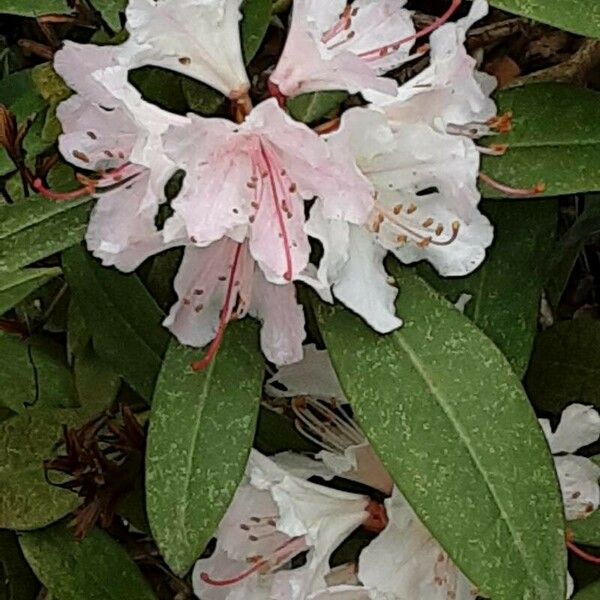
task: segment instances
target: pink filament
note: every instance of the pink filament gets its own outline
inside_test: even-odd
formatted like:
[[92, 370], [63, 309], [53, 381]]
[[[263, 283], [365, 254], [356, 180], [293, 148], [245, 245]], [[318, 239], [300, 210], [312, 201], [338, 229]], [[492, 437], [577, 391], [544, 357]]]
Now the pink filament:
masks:
[[223, 306], [220, 312], [220, 318], [217, 333], [210, 345], [208, 350], [203, 358], [198, 361], [193, 362], [191, 366], [193, 371], [198, 372], [203, 370], [210, 364], [217, 354], [221, 344], [226, 327], [229, 321], [230, 306], [235, 278], [241, 252], [242, 245], [238, 243], [235, 253]]
[[292, 277], [292, 259], [291, 255], [288, 235], [280, 204], [275, 178], [270, 160], [269, 159], [262, 143], [260, 143], [260, 149], [261, 155], [267, 169], [269, 179], [272, 193], [272, 197], [277, 218], [278, 223], [282, 237], [282, 241], [284, 246], [284, 250], [286, 263], [286, 271], [283, 276], [287, 281], [291, 281]]
[[46, 187], [40, 178], [36, 178], [33, 183], [33, 189], [45, 198], [48, 199], [59, 202], [72, 200], [87, 196], [92, 195], [95, 189], [92, 185], [86, 186], [70, 192], [65, 192], [63, 193], [54, 191]]
[[586, 552], [581, 549], [572, 542], [567, 540], [567, 546], [570, 551], [575, 555], [584, 560], [590, 563], [600, 565], [600, 557], [597, 557]]
[[380, 58], [385, 56], [393, 50], [397, 50], [400, 46], [406, 43], [420, 38], [429, 34], [437, 29], [449, 20], [461, 4], [462, 0], [452, 0], [452, 4], [445, 13], [431, 24], [423, 29], [408, 37], [395, 42], [373, 50], [371, 50], [358, 54], [359, 57], [366, 60], [370, 60]]
[[500, 183], [484, 173], [479, 172], [479, 179], [489, 186], [505, 194], [506, 196], [516, 198], [528, 198], [537, 196], [545, 191], [545, 186], [542, 182], [537, 184], [531, 188], [513, 188], [507, 185]]

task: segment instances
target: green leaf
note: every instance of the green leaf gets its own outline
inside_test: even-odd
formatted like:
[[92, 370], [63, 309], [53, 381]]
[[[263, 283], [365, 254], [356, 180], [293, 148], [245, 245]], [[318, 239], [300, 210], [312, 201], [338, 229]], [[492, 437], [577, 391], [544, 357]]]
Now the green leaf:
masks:
[[218, 111], [225, 101], [225, 97], [221, 93], [202, 83], [188, 78], [181, 80], [181, 87], [184, 98], [190, 110], [201, 115], [209, 116]]
[[587, 240], [593, 235], [600, 233], [600, 195], [589, 194], [586, 198], [585, 207], [581, 215], [554, 247], [547, 269], [548, 273], [548, 280], [546, 284], [548, 299], [553, 307], [557, 307], [564, 292], [576, 262]]
[[0, 530], [0, 599], [5, 600], [34, 600], [37, 596], [40, 586], [25, 559], [20, 548], [17, 540], [17, 536], [14, 532], [5, 530]]
[[600, 597], [600, 580], [599, 580], [587, 586], [583, 589], [578, 592], [573, 596], [572, 600], [598, 600]]
[[471, 581], [481, 589], [482, 595], [497, 600], [565, 600], [565, 555], [563, 511], [552, 460], [536, 418], [513, 370], [494, 344], [464, 316], [411, 271], [394, 266], [401, 290], [397, 311], [406, 318], [404, 327], [384, 337], [376, 334], [351, 312], [320, 304], [317, 309], [325, 340], [337, 373], [362, 428], [399, 487], [427, 527]]
[[531, 399], [537, 407], [553, 412], [559, 412], [570, 403], [577, 402], [592, 404], [600, 408], [600, 338], [600, 321], [582, 318], [570, 321], [560, 322], [539, 334], [536, 340], [530, 366], [526, 376], [525, 383]]
[[38, 269], [27, 269], [9, 273], [0, 273], [0, 315], [12, 308], [28, 296], [37, 289], [61, 273], [60, 268], [42, 268]]
[[15, 336], [0, 332], [0, 354], [4, 359], [3, 367], [0, 371], [0, 405], [20, 414], [30, 408], [71, 407], [76, 406], [76, 396], [71, 373], [64, 361], [60, 359], [60, 348], [50, 341], [42, 338], [34, 338], [24, 341]]
[[36, 89], [48, 104], [58, 104], [71, 96], [72, 92], [58, 73], [54, 69], [52, 63], [44, 63], [35, 67], [31, 71], [31, 77]]
[[533, 1], [529, 0], [491, 0], [491, 4], [499, 8], [581, 35], [591, 37], [600, 37], [600, 6], [596, 0], [537, 0]]
[[161, 366], [162, 359], [168, 340], [168, 334], [161, 324], [164, 315], [135, 274], [126, 275], [115, 270], [103, 267], [81, 247], [75, 247], [63, 253], [63, 267], [66, 278], [87, 326], [92, 333], [94, 348], [99, 357], [106, 361], [128, 384], [146, 400], [151, 400], [155, 380]]
[[574, 541], [579, 544], [584, 545], [600, 547], [600, 511], [597, 510], [587, 518], [568, 522], [568, 527], [572, 532]]
[[266, 33], [271, 19], [273, 6], [272, 0], [244, 0], [241, 9], [243, 17], [241, 24], [241, 38], [243, 55], [246, 64], [248, 64], [256, 54], [261, 45]]
[[468, 277], [456, 278], [440, 278], [431, 267], [422, 267], [422, 273], [429, 283], [455, 303], [463, 292], [473, 297], [466, 305], [465, 314], [492, 339], [503, 352], [519, 376], [523, 376], [528, 364], [536, 335], [540, 301], [546, 273], [544, 267], [547, 257], [553, 246], [557, 224], [557, 206], [555, 200], [509, 200], [485, 203], [484, 210], [496, 229], [494, 242], [482, 267]]
[[11, 205], [0, 205], [0, 271], [14, 271], [78, 243], [83, 239], [87, 226], [91, 206], [88, 198], [65, 203], [56, 203], [37, 197]]
[[35, 17], [53, 13], [64, 14], [68, 14], [72, 13], [72, 9], [68, 5], [67, 0], [43, 0], [43, 2], [39, 0], [0, 0], [0, 13], [13, 14], [28, 17]]
[[[547, 196], [554, 196], [600, 189], [600, 162], [597, 157], [600, 152], [600, 93], [560, 83], [540, 83], [501, 92], [497, 97], [500, 112], [513, 112], [513, 128], [509, 134], [491, 137], [490, 144], [509, 144], [508, 152], [502, 157], [484, 157], [481, 171], [510, 186], [529, 188], [539, 182], [544, 182]], [[486, 197], [499, 197], [500, 193], [484, 185], [483, 192]]]
[[291, 116], [297, 120], [306, 123], [312, 123], [327, 116], [330, 113], [338, 108], [339, 106], [348, 96], [347, 92], [337, 91], [324, 91], [319, 92], [303, 94], [287, 100], [287, 107]]
[[68, 530], [64, 524], [58, 524], [53, 527], [24, 534], [20, 537], [21, 546], [30, 565], [38, 577], [54, 597], [63, 600], [155, 600], [155, 595], [133, 561], [122, 546], [101, 530], [94, 530], [81, 542], [75, 541], [72, 531]]
[[263, 361], [259, 349], [256, 323], [246, 319], [228, 327], [219, 353], [204, 372], [194, 373], [189, 365], [198, 358], [200, 350], [186, 348], [172, 340], [157, 385], [151, 413], [146, 462], [146, 492], [148, 517], [153, 534], [167, 563], [178, 574], [185, 574], [201, 553], [216, 529], [242, 477], [254, 435], [263, 379]]
[[121, 24], [120, 15], [125, 11], [127, 4], [127, 0], [92, 0], [93, 7], [101, 13], [102, 17], [113, 31], [117, 31], [121, 29]]
[[0, 424], [0, 528], [27, 530], [43, 527], [59, 519], [71, 511], [80, 503], [75, 493], [50, 485], [44, 478], [43, 461], [52, 457], [56, 444], [60, 440], [63, 426], [78, 426], [86, 420], [86, 412], [70, 409], [53, 409], [51, 410], [39, 410], [9, 418]]

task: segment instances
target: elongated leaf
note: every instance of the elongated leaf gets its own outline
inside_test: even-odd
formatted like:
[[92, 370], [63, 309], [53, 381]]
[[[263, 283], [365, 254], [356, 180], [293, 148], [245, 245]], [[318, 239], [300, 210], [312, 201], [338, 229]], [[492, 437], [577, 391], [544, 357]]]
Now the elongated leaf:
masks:
[[589, 319], [578, 319], [571, 321], [560, 322], [537, 336], [530, 366], [525, 381], [526, 387], [532, 400], [537, 407], [554, 412], [559, 412], [567, 405], [573, 402], [592, 404], [600, 408], [600, 327], [600, 321]]
[[[546, 195], [551, 196], [600, 189], [600, 162], [597, 158], [600, 151], [600, 93], [563, 84], [551, 83], [540, 83], [498, 93], [499, 111], [513, 113], [513, 128], [509, 134], [491, 137], [490, 144], [508, 144], [509, 151], [502, 157], [484, 157], [482, 171], [509, 186], [529, 188], [540, 181], [546, 185]], [[482, 191], [486, 197], [497, 197], [502, 194], [485, 186]]]
[[552, 306], [557, 307], [563, 294], [578, 257], [590, 236], [600, 233], [600, 195], [590, 193], [586, 199], [584, 211], [573, 225], [559, 241], [554, 249], [547, 269], [548, 273], [548, 280], [546, 286], [549, 300]]
[[600, 511], [596, 511], [586, 519], [583, 519], [569, 522], [568, 527], [572, 532], [574, 541], [580, 544], [600, 547]]
[[578, 34], [590, 37], [600, 37], [600, 6], [596, 0], [537, 0], [533, 2], [529, 0], [491, 0], [490, 4], [511, 12]]
[[573, 600], [598, 600], [600, 597], [600, 580], [591, 584], [578, 592], [573, 598]]
[[133, 389], [146, 399], [150, 401], [168, 339], [168, 334], [161, 324], [163, 314], [136, 275], [125, 275], [115, 270], [102, 267], [81, 247], [74, 247], [63, 254], [63, 265], [65, 276], [93, 338], [94, 348], [98, 355], [113, 367]]
[[18, 543], [16, 533], [9, 531], [3, 529], [0, 533], [0, 572], [3, 572], [3, 576], [0, 580], [0, 598], [3, 600], [34, 600], [37, 596], [40, 586], [30, 568], [26, 562]]
[[55, 444], [61, 439], [62, 425], [71, 426], [79, 425], [86, 420], [86, 412], [75, 409], [54, 409], [52, 410], [38, 410], [10, 418], [0, 423], [0, 528], [25, 530], [43, 527], [57, 520], [74, 509], [80, 502], [74, 493], [52, 486], [44, 478], [43, 461], [53, 456]]
[[60, 350], [54, 343], [42, 338], [35, 338], [24, 341], [15, 336], [0, 332], [0, 356], [4, 357], [3, 367], [0, 371], [0, 405], [20, 414], [30, 408], [72, 407], [77, 405], [76, 396], [71, 373], [64, 361], [60, 360]]
[[473, 297], [466, 305], [465, 314], [491, 338], [507, 357], [520, 377], [524, 375], [529, 361], [536, 333], [540, 301], [546, 273], [545, 266], [548, 254], [553, 247], [558, 215], [556, 201], [544, 200], [487, 202], [483, 209], [495, 227], [495, 240], [482, 267], [468, 277], [451, 279], [438, 277], [431, 268], [423, 268], [422, 272], [429, 283], [455, 303], [463, 292]]
[[0, 205], [0, 271], [13, 271], [60, 251], [80, 242], [84, 236], [91, 207], [88, 199], [78, 200], [66, 203], [54, 203], [37, 197], [14, 205]]
[[124, 12], [127, 5], [127, 0], [93, 0], [92, 4], [101, 14], [106, 23], [115, 31], [121, 30], [120, 14]]
[[135, 564], [122, 546], [101, 530], [94, 530], [81, 542], [75, 541], [72, 531], [68, 530], [63, 523], [49, 528], [24, 534], [20, 538], [21, 547], [30, 565], [38, 577], [54, 597], [61, 600], [155, 600], [155, 596]]
[[514, 372], [499, 350], [465, 317], [410, 270], [402, 270], [398, 277], [400, 288], [399, 312], [406, 318], [404, 327], [382, 338], [350, 312], [320, 305], [317, 309], [326, 343], [343, 387], [366, 434], [396, 482], [421, 519], [483, 595], [499, 600], [522, 598], [541, 600], [565, 600], [565, 560], [562, 503], [555, 479], [553, 463], [534, 414]]
[[348, 96], [347, 92], [335, 91], [326, 91], [322, 92], [309, 93], [300, 95], [287, 101], [287, 107], [292, 117], [297, 120], [307, 123], [311, 123], [323, 118], [340, 105]]
[[57, 268], [44, 268], [40, 269], [29, 269], [8, 273], [0, 273], [0, 315], [13, 307], [30, 294], [50, 280], [60, 274], [61, 270]]
[[198, 557], [213, 534], [242, 477], [254, 434], [260, 398], [263, 373], [262, 357], [259, 350], [256, 324], [246, 320], [228, 327], [221, 349], [204, 373], [193, 373], [190, 365], [200, 351], [186, 348], [172, 341], [158, 381], [152, 408], [146, 460], [146, 480], [147, 510], [152, 531], [166, 561], [175, 572], [183, 575]]
[[261, 45], [269, 25], [272, 13], [273, 4], [272, 0], [244, 0], [241, 9], [243, 15], [243, 19], [241, 25], [241, 33], [242, 47], [244, 59], [247, 65], [252, 60]]
[[0, 0], [0, 13], [14, 14], [29, 17], [35, 17], [47, 14], [52, 14], [56, 13], [63, 14], [68, 14], [72, 12], [66, 0], [35, 0]]

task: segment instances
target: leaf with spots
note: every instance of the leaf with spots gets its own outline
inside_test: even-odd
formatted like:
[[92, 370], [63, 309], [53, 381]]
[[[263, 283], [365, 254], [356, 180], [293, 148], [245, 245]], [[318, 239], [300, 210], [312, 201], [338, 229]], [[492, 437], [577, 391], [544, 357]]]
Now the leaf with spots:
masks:
[[0, 273], [0, 315], [12, 308], [40, 287], [61, 273], [60, 268], [40, 268], [38, 269], [28, 269], [7, 273]]
[[0, 528], [26, 530], [43, 527], [61, 518], [73, 510], [80, 502], [75, 493], [50, 485], [44, 477], [43, 461], [53, 456], [56, 445], [60, 440], [63, 426], [79, 426], [89, 418], [89, 413], [75, 409], [40, 409], [12, 417], [0, 423]]
[[592, 404], [600, 409], [600, 326], [600, 322], [594, 319], [583, 318], [570, 321], [562, 321], [537, 335], [530, 366], [525, 379], [526, 388], [536, 407], [552, 412], [559, 412], [573, 402]]
[[242, 477], [254, 435], [263, 379], [263, 360], [259, 349], [256, 323], [248, 319], [228, 326], [219, 353], [204, 372], [194, 373], [189, 365], [198, 358], [200, 351], [184, 347], [175, 341], [171, 342], [158, 381], [152, 407], [146, 461], [146, 493], [148, 517], [153, 534], [167, 563], [178, 574], [185, 574], [202, 552], [218, 525]]
[[25, 341], [15, 336], [0, 331], [0, 354], [3, 358], [3, 366], [0, 372], [0, 406], [7, 408], [16, 413], [23, 413], [32, 408], [38, 409], [56, 407], [70, 408], [77, 405], [77, 401], [72, 374], [61, 355], [61, 347], [50, 340], [37, 335]]
[[241, 40], [244, 59], [247, 65], [256, 54], [261, 45], [266, 33], [271, 19], [273, 6], [272, 0], [244, 0], [241, 7], [243, 18], [241, 24]]
[[31, 567], [39, 579], [54, 597], [61, 600], [150, 600], [156, 600], [155, 595], [124, 547], [103, 531], [95, 529], [82, 541], [76, 541], [71, 530], [62, 523], [46, 529], [23, 534], [20, 538], [21, 547]]
[[127, 275], [112, 269], [104, 268], [79, 245], [63, 253], [63, 267], [66, 279], [93, 339], [93, 345], [97, 355], [105, 361], [138, 393], [150, 402], [168, 340], [168, 334], [161, 325], [164, 315], [135, 273]]
[[324, 91], [319, 92], [303, 94], [287, 100], [287, 107], [291, 116], [295, 119], [305, 123], [312, 123], [324, 118], [330, 113], [338, 108], [339, 106], [348, 96], [347, 92], [337, 91]]
[[80, 242], [84, 237], [91, 208], [89, 198], [66, 203], [55, 203], [39, 198], [32, 198], [25, 201], [9, 205], [0, 205], [0, 271], [13, 271], [44, 258]]
[[499, 8], [581, 35], [600, 38], [600, 4], [595, 0], [490, 0], [490, 4]]
[[405, 319], [405, 326], [386, 336], [376, 334], [351, 312], [322, 304], [316, 307], [322, 331], [335, 368], [360, 424], [400, 489], [431, 532], [481, 593], [496, 600], [565, 600], [565, 551], [562, 503], [546, 441], [516, 375], [497, 347], [468, 319], [435, 292], [411, 270], [401, 268], [391, 265], [401, 290], [396, 308]]
[[[513, 112], [513, 129], [509, 134], [495, 136], [488, 141], [492, 144], [507, 144], [509, 148], [505, 155], [500, 157], [486, 156], [482, 162], [482, 171], [503, 183], [515, 187], [530, 188], [540, 182], [544, 183], [547, 197], [600, 189], [600, 162], [598, 158], [600, 151], [600, 93], [566, 84], [554, 83], [540, 83], [500, 92], [497, 99], [500, 112]], [[499, 192], [483, 185], [483, 194], [487, 197], [499, 197]]]
[[556, 201], [552, 199], [541, 200], [489, 201], [484, 204], [483, 211], [489, 217], [495, 228], [494, 242], [483, 265], [474, 273], [466, 277], [456, 278], [443, 278], [437, 275], [431, 267], [426, 266], [420, 267], [420, 271], [428, 282], [451, 301], [456, 302], [462, 293], [472, 296], [465, 308], [465, 314], [490, 337], [503, 352], [519, 376], [523, 376], [529, 362], [537, 329], [539, 308], [546, 271], [547, 257], [553, 247], [557, 225], [558, 214]]

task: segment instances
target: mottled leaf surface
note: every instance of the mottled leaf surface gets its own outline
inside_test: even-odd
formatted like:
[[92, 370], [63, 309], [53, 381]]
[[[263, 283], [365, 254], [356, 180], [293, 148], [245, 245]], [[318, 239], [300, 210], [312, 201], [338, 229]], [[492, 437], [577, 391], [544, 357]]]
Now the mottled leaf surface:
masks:
[[594, 405], [600, 408], [600, 321], [589, 319], [575, 319], [575, 320], [560, 322], [539, 334], [536, 339], [531, 362], [525, 381], [527, 390], [536, 406], [554, 412], [562, 410], [566, 405], [575, 402]]
[[3, 365], [0, 371], [0, 405], [20, 414], [30, 408], [72, 407], [77, 405], [76, 394], [71, 373], [64, 360], [61, 360], [61, 348], [51, 341], [40, 337], [31, 338], [25, 341], [16, 336], [0, 332], [0, 355], [3, 359]]
[[158, 381], [152, 407], [146, 461], [146, 484], [147, 510], [152, 531], [166, 561], [175, 572], [183, 575], [199, 556], [212, 536], [242, 477], [254, 434], [261, 393], [263, 373], [263, 360], [259, 349], [256, 323], [246, 320], [228, 326], [219, 354], [204, 372], [194, 373], [189, 365], [199, 357], [201, 351], [183, 347], [174, 340], [170, 345]]
[[29, 17], [35, 17], [43, 15], [56, 13], [63, 14], [69, 14], [73, 10], [69, 8], [67, 0], [36, 0], [0, 0], [0, 13], [14, 14]]
[[257, 52], [261, 45], [269, 25], [272, 13], [273, 5], [272, 0], [244, 0], [241, 9], [243, 17], [241, 24], [241, 38], [243, 55], [246, 64], [250, 62]]
[[152, 397], [155, 381], [168, 340], [168, 334], [161, 324], [164, 315], [136, 275], [126, 275], [115, 270], [103, 267], [81, 247], [74, 247], [63, 254], [63, 269], [73, 295], [93, 338], [94, 348], [98, 355], [113, 367], [134, 390], [148, 400]]
[[0, 273], [0, 315], [12, 308], [41, 286], [61, 273], [60, 268], [42, 268], [38, 269], [27, 269], [14, 272], [4, 273]]
[[443, 278], [437, 275], [431, 267], [423, 267], [420, 271], [427, 281], [454, 303], [464, 293], [472, 296], [465, 308], [465, 314], [489, 336], [503, 352], [519, 376], [523, 376], [528, 364], [536, 335], [540, 301], [546, 273], [545, 266], [548, 254], [554, 245], [558, 214], [556, 201], [548, 199], [539, 200], [486, 202], [483, 209], [495, 228], [494, 242], [483, 265], [470, 276], [459, 278]]
[[74, 493], [52, 486], [46, 482], [43, 469], [43, 460], [53, 457], [56, 444], [60, 441], [63, 425], [70, 426], [79, 425], [86, 420], [86, 413], [75, 409], [34, 410], [32, 412], [12, 417], [0, 423], [0, 528], [25, 530], [43, 527], [59, 519], [71, 511], [79, 504], [79, 500]]
[[497, 7], [571, 32], [590, 37], [600, 37], [600, 4], [595, 0], [491, 0], [490, 4]]
[[327, 116], [332, 111], [338, 107], [348, 96], [347, 92], [337, 91], [325, 91], [303, 94], [287, 100], [287, 107], [292, 117], [295, 119], [305, 123], [312, 123]]
[[320, 304], [317, 309], [326, 343], [343, 387], [366, 434], [396, 482], [422, 520], [483, 595], [499, 600], [565, 600], [565, 555], [562, 505], [552, 462], [542, 432], [515, 373], [495, 345], [465, 317], [410, 270], [395, 268], [401, 291], [397, 307], [406, 320], [404, 327], [384, 337], [375, 333], [351, 312]]
[[574, 541], [579, 544], [600, 547], [600, 511], [597, 510], [587, 518], [568, 522], [568, 528], [572, 531]]
[[0, 271], [13, 271], [60, 251], [80, 242], [84, 237], [91, 208], [88, 198], [64, 203], [57, 203], [39, 198], [32, 199], [12, 205], [0, 205]]
[[23, 534], [20, 539], [21, 546], [26, 557], [33, 570], [52, 595], [59, 600], [155, 600], [155, 595], [137, 567], [124, 548], [103, 531], [94, 529], [82, 542], [75, 541], [72, 530], [70, 530], [62, 523], [46, 529]]
[[[513, 112], [513, 127], [510, 133], [489, 138], [489, 144], [508, 144], [509, 150], [503, 157], [483, 157], [482, 171], [509, 186], [529, 188], [541, 181], [545, 184], [547, 197], [600, 189], [600, 162], [598, 158], [600, 151], [600, 93], [566, 84], [554, 83], [540, 83], [500, 92], [497, 97], [500, 112]], [[502, 194], [483, 185], [483, 192], [486, 197], [497, 197]]]

